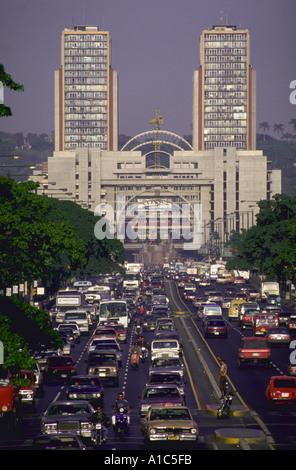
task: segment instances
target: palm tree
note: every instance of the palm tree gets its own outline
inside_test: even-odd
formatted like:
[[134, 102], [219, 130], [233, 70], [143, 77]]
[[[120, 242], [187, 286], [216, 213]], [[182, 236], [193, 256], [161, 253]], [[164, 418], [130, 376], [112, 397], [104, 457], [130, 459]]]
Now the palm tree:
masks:
[[273, 128], [273, 131], [274, 133], [283, 134], [284, 130], [284, 128], [283, 124], [275, 124]]
[[263, 129], [264, 139], [265, 140], [266, 129], [267, 130], [269, 130], [270, 126], [268, 122], [263, 122], [259, 124], [259, 129], [263, 128], [261, 129]]

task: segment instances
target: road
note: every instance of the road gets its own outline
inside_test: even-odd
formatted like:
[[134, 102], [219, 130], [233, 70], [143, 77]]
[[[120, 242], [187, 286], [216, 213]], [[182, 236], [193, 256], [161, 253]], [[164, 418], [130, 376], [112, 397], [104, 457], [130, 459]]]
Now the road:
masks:
[[[204, 450], [245, 449], [291, 450], [296, 448], [295, 409], [267, 411], [265, 407], [264, 392], [268, 378], [279, 373], [286, 374], [289, 349], [272, 348], [272, 366], [270, 370], [266, 370], [260, 366], [239, 369], [237, 363], [237, 353], [240, 337], [251, 333], [241, 331], [236, 322], [230, 322], [228, 338], [212, 338], [205, 340], [201, 323], [196, 317], [191, 304], [183, 302], [179, 290], [173, 281], [166, 281], [165, 286], [176, 327], [183, 341], [184, 361], [186, 368], [186, 404], [190, 409], [199, 427], [199, 438], [197, 444], [181, 446], [182, 451]], [[123, 452], [146, 450], [139, 426], [140, 418], [138, 408], [139, 398], [148, 376], [149, 359], [136, 370], [129, 368], [129, 350], [135, 339], [133, 326], [129, 328], [128, 343], [123, 345], [123, 365], [120, 371], [119, 387], [105, 384], [105, 392], [104, 411], [111, 417], [111, 406], [115, 400], [119, 391], [123, 391], [132, 406], [130, 430], [123, 440], [114, 435], [113, 430], [109, 428], [107, 442], [101, 447], [101, 451]], [[12, 440], [1, 439], [0, 450], [30, 450], [33, 437], [39, 433], [41, 416], [51, 401], [66, 398], [66, 384], [45, 384], [43, 396], [37, 399], [35, 413], [25, 412], [23, 416], [22, 428], [18, 436]], [[219, 372], [219, 366], [216, 358], [217, 354], [224, 357], [228, 366], [228, 379], [230, 384], [237, 392], [233, 404], [234, 415], [223, 421], [217, 419], [216, 409], [219, 402], [217, 398], [217, 383]], [[72, 356], [77, 363], [78, 373], [86, 373], [86, 353], [89, 337], [85, 336], [79, 345], [74, 346]], [[152, 450], [159, 451], [175, 452], [177, 448], [174, 442], [174, 449], [169, 445], [157, 444], [152, 446]], [[145, 333], [148, 343], [153, 339], [153, 333]]]

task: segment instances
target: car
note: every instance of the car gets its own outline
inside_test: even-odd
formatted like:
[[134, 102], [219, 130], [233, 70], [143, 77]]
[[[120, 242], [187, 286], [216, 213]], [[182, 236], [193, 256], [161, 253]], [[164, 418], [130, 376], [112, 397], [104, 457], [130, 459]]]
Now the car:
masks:
[[185, 406], [178, 406], [174, 407], [170, 406], [151, 406], [144, 417], [140, 421], [140, 429], [145, 441], [149, 442], [154, 441], [197, 441], [199, 432], [197, 424], [193, 419], [190, 410]]
[[62, 344], [63, 342], [62, 351], [63, 355], [70, 355], [71, 351], [71, 345], [67, 338], [66, 338], [62, 336], [61, 335]]
[[73, 376], [70, 380], [66, 394], [68, 400], [87, 400], [96, 408], [98, 405], [103, 406], [104, 398], [104, 388], [98, 376], [96, 375], [76, 375], [78, 376]]
[[31, 447], [32, 450], [86, 450], [86, 447], [76, 433], [66, 432], [62, 432], [58, 433], [53, 433], [49, 435], [47, 434], [40, 434], [34, 437]]
[[122, 324], [118, 323], [119, 324], [113, 324], [112, 326], [114, 329], [116, 333], [118, 341], [121, 343], [127, 343], [127, 331]]
[[216, 303], [222, 303], [223, 299], [223, 296], [221, 292], [219, 291], [210, 291], [207, 296], [208, 300], [208, 301]]
[[50, 435], [53, 434], [55, 435], [59, 432], [72, 432], [83, 439], [90, 440], [94, 439], [94, 435], [95, 431], [90, 421], [90, 418], [94, 412], [94, 409], [88, 401], [84, 400], [71, 401], [65, 400], [58, 400], [51, 402], [51, 403], [41, 417], [41, 430], [42, 434]]
[[169, 317], [170, 315], [170, 310], [168, 306], [166, 305], [153, 305], [150, 313], [158, 315], [158, 317]]
[[293, 333], [296, 331], [296, 315], [290, 315], [290, 317], [287, 323], [287, 327], [290, 332]]
[[266, 304], [269, 305], [274, 305], [278, 306], [281, 305], [281, 299], [279, 295], [273, 294], [268, 294], [266, 300]]
[[161, 325], [174, 325], [173, 320], [172, 318], [164, 317], [160, 317], [162, 318], [158, 318], [156, 322], [156, 329], [155, 327], [156, 331]]
[[69, 323], [63, 324], [65, 323], [60, 323], [57, 328], [57, 330], [59, 333], [64, 332], [66, 332], [69, 338], [70, 342], [77, 343], [81, 342], [80, 341], [81, 334], [78, 325], [75, 323]]
[[246, 337], [241, 339], [241, 341], [238, 352], [238, 365], [242, 368], [245, 363], [261, 364], [262, 362], [266, 368], [270, 368], [270, 361], [271, 353], [270, 348], [266, 339], [265, 338], [251, 337]]
[[222, 310], [227, 310], [227, 312], [229, 308], [233, 299], [232, 297], [224, 297], [222, 303]]
[[77, 369], [74, 361], [72, 357], [68, 355], [62, 355], [60, 356], [53, 356], [48, 358], [46, 364], [44, 371], [44, 377], [46, 382], [61, 381], [69, 381], [72, 376], [77, 374]]
[[205, 335], [206, 337], [213, 336], [222, 336], [226, 338], [227, 338], [228, 332], [228, 328], [226, 323], [225, 320], [221, 319], [211, 319], [211, 317], [208, 317], [210, 318], [206, 321], [205, 328]]
[[192, 303], [195, 308], [198, 308], [202, 303], [206, 303], [207, 302], [207, 298], [204, 296], [195, 296], [195, 297]]
[[289, 332], [287, 328], [283, 326], [279, 326], [277, 327], [272, 327], [266, 332], [265, 337], [270, 345], [273, 344], [278, 344], [282, 345], [289, 346], [291, 339]]
[[46, 366], [47, 360], [50, 357], [55, 356], [55, 357], [59, 355], [57, 351], [47, 350], [45, 351], [35, 352], [33, 355], [33, 359], [35, 359], [38, 363], [41, 371], [43, 372]]
[[270, 377], [268, 384], [265, 391], [265, 397], [267, 406], [270, 407], [276, 404], [296, 404], [296, 379], [295, 377], [280, 375], [282, 376], [274, 376]]
[[158, 318], [159, 318], [157, 314], [146, 314], [143, 319], [142, 324], [143, 331], [149, 332], [150, 331], [154, 331], [156, 327], [156, 323]]
[[103, 381], [113, 382], [115, 386], [118, 386], [119, 380], [119, 367], [118, 362], [117, 355], [116, 351], [112, 350], [101, 350], [97, 351], [93, 351], [88, 355], [86, 373], [88, 375], [97, 375]]
[[242, 329], [251, 328], [253, 328], [254, 320], [255, 316], [258, 312], [258, 310], [248, 309], [246, 309], [243, 314], [243, 316], [240, 322]]
[[185, 369], [184, 365], [179, 357], [170, 357], [166, 358], [156, 358], [152, 360], [149, 369], [149, 374], [156, 372], [176, 372], [180, 374], [183, 378]]
[[236, 278], [235, 276], [233, 283], [237, 285], [240, 284], [244, 284], [246, 283], [246, 279], [245, 278], [241, 276], [237, 276]]
[[204, 325], [205, 318], [210, 316], [212, 316], [210, 315], [221, 316], [222, 319], [222, 309], [220, 305], [214, 304], [208, 303], [210, 304], [205, 305], [203, 309], [202, 318], [203, 323]]
[[180, 343], [177, 339], [173, 339], [167, 338], [169, 339], [156, 339], [151, 342], [151, 360], [152, 360], [157, 357], [166, 357], [179, 356], [181, 353], [181, 347]]
[[19, 378], [23, 381], [23, 384], [21, 385], [18, 393], [19, 401], [21, 405], [30, 406], [34, 409], [35, 405], [36, 392], [35, 379], [34, 374], [32, 370], [28, 370], [22, 369], [19, 374]]
[[103, 340], [97, 343], [96, 342], [95, 348], [89, 352], [93, 351], [108, 350], [112, 350], [116, 352], [117, 358], [118, 363], [119, 367], [122, 367], [122, 350], [120, 346], [116, 340], [112, 340], [108, 339], [107, 340], [101, 339]]
[[184, 400], [179, 391], [176, 385], [163, 385], [150, 386], [150, 385], [145, 386], [144, 390], [139, 398], [140, 399], [139, 406], [139, 410], [140, 416], [144, 416], [148, 410], [150, 406], [155, 405], [162, 405], [164, 406], [168, 405], [172, 407], [175, 406], [180, 406], [184, 405]]
[[169, 372], [165, 371], [163, 372], [154, 372], [150, 374], [149, 373], [148, 379], [146, 383], [146, 385], [157, 386], [155, 385], [166, 384], [176, 385], [180, 393], [184, 400], [185, 402], [185, 383], [183, 377], [177, 372]]
[[238, 307], [238, 320], [239, 324], [241, 324], [244, 313], [249, 309], [250, 310], [257, 310], [257, 314], [260, 313], [260, 305], [256, 302], [251, 302], [249, 301], [247, 302], [244, 301], [240, 303]]
[[116, 331], [114, 327], [106, 326], [107, 325], [102, 326], [100, 325], [99, 327], [95, 328], [92, 335], [92, 339], [101, 337], [117, 339], [117, 336]]

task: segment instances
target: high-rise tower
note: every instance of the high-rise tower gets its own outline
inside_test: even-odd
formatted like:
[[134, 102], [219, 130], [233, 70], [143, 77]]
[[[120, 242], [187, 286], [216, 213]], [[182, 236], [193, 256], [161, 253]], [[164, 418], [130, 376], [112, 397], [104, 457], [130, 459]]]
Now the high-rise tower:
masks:
[[218, 147], [234, 147], [240, 150], [256, 150], [256, 73], [250, 65], [250, 46], [249, 31], [237, 29], [236, 26], [224, 26], [220, 25], [203, 31], [200, 38], [200, 68], [194, 72], [193, 85], [193, 146], [195, 150], [206, 150]]
[[118, 81], [117, 72], [111, 68], [111, 41], [109, 32], [99, 30], [98, 26], [75, 26], [74, 29], [65, 29], [62, 33], [61, 53], [62, 57], [60, 69], [55, 72], [55, 150], [73, 150], [78, 147], [97, 148], [104, 150], [117, 150], [118, 134]]

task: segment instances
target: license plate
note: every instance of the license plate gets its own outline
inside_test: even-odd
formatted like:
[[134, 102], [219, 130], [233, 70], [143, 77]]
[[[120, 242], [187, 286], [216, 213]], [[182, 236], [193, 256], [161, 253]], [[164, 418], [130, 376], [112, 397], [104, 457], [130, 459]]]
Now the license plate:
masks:
[[61, 378], [66, 378], [67, 376], [67, 374], [61, 374]]
[[106, 373], [102, 373], [101, 371], [100, 376], [105, 377], [106, 375]]
[[255, 357], [259, 356], [259, 353], [253, 353], [252, 355]]
[[173, 435], [169, 435], [168, 438], [170, 440], [178, 440], [178, 436]]
[[289, 393], [282, 393], [282, 397], [286, 397], [284, 398], [289, 397]]

